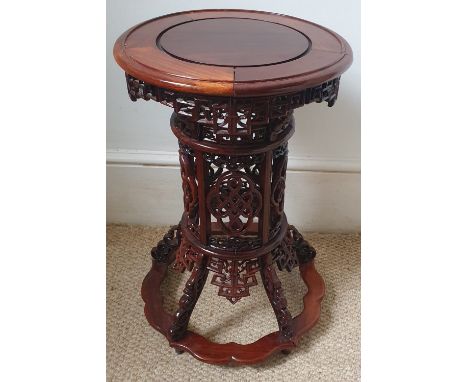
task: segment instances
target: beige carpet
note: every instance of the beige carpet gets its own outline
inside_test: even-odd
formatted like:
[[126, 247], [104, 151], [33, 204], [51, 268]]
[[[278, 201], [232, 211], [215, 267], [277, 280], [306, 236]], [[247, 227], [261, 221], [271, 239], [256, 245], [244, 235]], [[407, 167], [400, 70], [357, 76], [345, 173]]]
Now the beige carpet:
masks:
[[[287, 356], [276, 354], [260, 365], [231, 367], [227, 366], [217, 366], [201, 363], [188, 354], [176, 355], [163, 336], [149, 326], [144, 316], [140, 290], [141, 283], [151, 264], [149, 251], [165, 233], [168, 228], [120, 225], [108, 225], [107, 231], [107, 381], [331, 381], [360, 381], [360, 234], [303, 234], [317, 250], [316, 266], [326, 282], [326, 293], [322, 306], [322, 314], [319, 322], [301, 341], [298, 347]], [[192, 316], [191, 329], [215, 341], [247, 343], [277, 329], [275, 318], [261, 284], [251, 289], [251, 296], [243, 299], [233, 305], [224, 298], [217, 296], [217, 288], [210, 284], [210, 276]], [[290, 311], [294, 315], [302, 311], [302, 297], [306, 290], [297, 269], [290, 273], [278, 272], [284, 287]], [[170, 272], [162, 287], [166, 296], [165, 307], [174, 311], [188, 275]]]

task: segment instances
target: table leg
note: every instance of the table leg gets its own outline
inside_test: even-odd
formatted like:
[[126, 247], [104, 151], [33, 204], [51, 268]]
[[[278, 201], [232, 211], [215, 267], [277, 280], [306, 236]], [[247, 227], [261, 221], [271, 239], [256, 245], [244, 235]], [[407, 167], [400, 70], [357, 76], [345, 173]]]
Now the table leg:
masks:
[[270, 302], [272, 306], [278, 322], [279, 330], [284, 340], [289, 340], [293, 336], [292, 325], [292, 317], [287, 307], [287, 301], [284, 295], [281, 283], [277, 275], [273, 264], [269, 265], [264, 264], [261, 268], [260, 271], [263, 283]]
[[184, 337], [187, 329], [191, 314], [196, 304], [205, 284], [208, 274], [208, 270], [206, 266], [206, 259], [203, 257], [199, 263], [195, 263], [190, 277], [187, 281], [181, 298], [179, 302], [179, 307], [174, 317], [174, 321], [169, 330], [169, 333], [172, 339], [177, 341]]

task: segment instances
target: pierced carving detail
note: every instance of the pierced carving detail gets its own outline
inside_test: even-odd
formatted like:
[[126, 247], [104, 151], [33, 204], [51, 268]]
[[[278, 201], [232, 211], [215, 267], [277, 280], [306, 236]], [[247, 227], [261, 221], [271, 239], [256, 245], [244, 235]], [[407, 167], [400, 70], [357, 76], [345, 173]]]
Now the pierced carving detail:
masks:
[[242, 134], [234, 135], [230, 135], [228, 130], [223, 130], [219, 128], [213, 128], [213, 125], [209, 123], [194, 122], [189, 118], [175, 114], [172, 118], [172, 125], [182, 132], [185, 136], [201, 141], [213, 142], [219, 144], [234, 144], [247, 143], [270, 142], [280, 139], [282, 135], [287, 133], [294, 125], [294, 120], [292, 116], [293, 111], [291, 109], [286, 115], [281, 118], [275, 119], [268, 123], [261, 125], [253, 124], [247, 132], [247, 130]]
[[208, 269], [214, 272], [211, 284], [215, 285], [219, 287], [218, 295], [225, 297], [233, 304], [237, 303], [242, 297], [250, 296], [249, 288], [257, 285], [255, 274], [260, 268], [259, 263], [257, 259], [244, 260], [226, 259], [211, 257], [208, 263]]
[[287, 270], [289, 273], [294, 267], [312, 260], [316, 255], [316, 251], [303, 237], [294, 226], [290, 225], [284, 238], [280, 245], [276, 249], [272, 251], [273, 260], [276, 261], [279, 270]]
[[215, 217], [225, 233], [229, 235], [238, 236], [245, 232], [247, 228], [258, 214], [262, 206], [262, 195], [257, 189], [255, 184], [245, 173], [237, 171], [229, 171], [219, 176], [215, 184], [211, 189], [207, 196], [207, 204], [210, 212]]
[[182, 237], [178, 251], [176, 253], [174, 264], [172, 265], [173, 269], [177, 271], [182, 273], [187, 269], [191, 272], [195, 264], [199, 264], [203, 259], [203, 255], [196, 252], [190, 244]]
[[208, 179], [211, 185], [224, 171], [235, 171], [244, 172], [258, 183], [260, 174], [261, 166], [264, 158], [264, 154], [257, 154], [245, 156], [234, 156], [215, 154], [205, 153], [204, 158], [208, 163]]
[[274, 269], [274, 265], [265, 265], [260, 270], [263, 283], [267, 294], [276, 316], [280, 332], [284, 340], [288, 340], [292, 338], [293, 334], [292, 325], [292, 317], [287, 307], [287, 302], [284, 296], [281, 283]]
[[179, 150], [179, 156], [183, 193], [184, 209], [188, 216], [190, 230], [198, 236], [199, 218], [198, 193], [198, 184], [195, 171], [195, 163], [193, 155], [190, 155], [190, 151], [188, 146], [182, 145]]
[[181, 152], [191, 157], [195, 157], [195, 154], [193, 148], [188, 145], [183, 143], [179, 141], [179, 152]]
[[182, 296], [179, 301], [179, 307], [174, 317], [173, 323], [169, 330], [169, 334], [173, 340], [179, 340], [185, 335], [192, 312], [201, 293], [205, 284], [208, 274], [208, 270], [203, 262], [195, 265], [190, 277], [186, 283]]
[[152, 248], [151, 252], [151, 256], [158, 262], [163, 263], [170, 263], [170, 259], [172, 254], [176, 251], [180, 244], [181, 236], [180, 225], [173, 225], [169, 230], [164, 236], [158, 243], [156, 247]]
[[269, 122], [268, 109], [268, 99], [254, 99], [234, 98], [221, 98], [223, 101], [213, 104], [213, 111], [214, 133], [233, 136], [240, 135], [250, 135], [252, 131], [252, 127], [258, 125], [264, 125]]
[[292, 127], [294, 122], [293, 117], [293, 110], [289, 110], [282, 118], [274, 120], [277, 121], [274, 125], [273, 123], [270, 130], [270, 135], [269, 137], [270, 141], [274, 141], [286, 131]]
[[299, 264], [303, 264], [310, 261], [315, 258], [316, 254], [316, 250], [308, 243], [294, 226], [290, 225], [289, 228], [288, 234], [292, 236], [292, 239], [294, 243], [293, 247], [296, 253], [298, 260]]
[[286, 143], [273, 150], [272, 158], [273, 156], [272, 173], [271, 195], [270, 202], [271, 206], [270, 219], [270, 238], [274, 237], [280, 229], [281, 219], [284, 209], [284, 204], [286, 181], [286, 176], [288, 155], [288, 147]]
[[272, 155], [273, 159], [276, 159], [287, 155], [288, 153], [288, 144], [287, 142], [283, 144], [274, 149]]
[[262, 243], [261, 238], [255, 236], [239, 237], [232, 237], [220, 236], [214, 235], [209, 238], [209, 245], [214, 248], [232, 251], [244, 251], [256, 249], [261, 247]]
[[[339, 87], [339, 77], [319, 85], [299, 92], [276, 96], [250, 97], [241, 98], [231, 97], [214, 97], [192, 94], [181, 93], [150, 85], [126, 73], [128, 94], [133, 102], [138, 99], [153, 100], [173, 108], [175, 113], [193, 123], [196, 122], [211, 126], [212, 133], [216, 136], [216, 141], [222, 141], [225, 137], [229, 137], [229, 141], [233, 138], [252, 137], [253, 130], [258, 126], [263, 127], [271, 121], [279, 119], [288, 119], [292, 110], [312, 102], [327, 102], [329, 106], [333, 106], [337, 98]], [[194, 126], [185, 126], [191, 129], [198, 127]]]

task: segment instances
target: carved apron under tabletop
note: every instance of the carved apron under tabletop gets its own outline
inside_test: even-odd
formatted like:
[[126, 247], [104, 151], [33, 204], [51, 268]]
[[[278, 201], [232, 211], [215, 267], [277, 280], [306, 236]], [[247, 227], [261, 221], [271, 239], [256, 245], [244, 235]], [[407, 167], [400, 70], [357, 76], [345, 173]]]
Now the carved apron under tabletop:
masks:
[[[258, 363], [276, 351], [287, 352], [296, 345], [300, 337], [315, 324], [319, 317], [324, 284], [314, 265], [315, 250], [308, 244], [294, 226], [289, 225], [284, 210], [288, 149], [288, 141], [295, 129], [293, 110], [307, 104], [325, 102], [332, 107], [337, 99], [340, 76], [352, 63], [351, 49], [344, 39], [332, 31], [304, 20], [256, 11], [224, 11], [208, 10], [184, 12], [161, 17], [141, 24], [124, 33], [115, 43], [114, 56], [126, 73], [128, 94], [133, 101], [140, 99], [156, 101], [175, 109], [169, 124], [178, 140], [184, 211], [179, 224], [173, 227], [151, 251], [153, 266], [142, 284], [142, 296], [145, 302], [145, 314], [150, 324], [165, 336], [178, 353], [187, 351], [198, 359], [210, 363]], [[250, 344], [216, 344], [187, 329], [190, 317], [207, 280], [218, 288], [218, 295], [227, 299], [233, 304], [250, 295], [250, 288], [259, 286], [259, 277], [278, 321], [278, 330]], [[302, 313], [293, 318], [288, 310], [281, 283], [274, 268], [289, 272], [297, 265], [308, 289]], [[171, 271], [190, 272], [176, 313], [171, 314], [163, 310], [160, 285], [169, 267]]]

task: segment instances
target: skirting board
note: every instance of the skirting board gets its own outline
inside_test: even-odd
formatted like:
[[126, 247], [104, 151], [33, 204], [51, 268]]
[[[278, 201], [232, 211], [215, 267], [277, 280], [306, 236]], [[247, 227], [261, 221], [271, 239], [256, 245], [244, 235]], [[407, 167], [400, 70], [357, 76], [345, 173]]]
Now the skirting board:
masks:
[[[183, 210], [180, 172], [177, 166], [150, 166], [130, 164], [119, 164], [107, 163], [107, 222], [112, 223], [120, 223], [154, 225], [168, 225], [177, 223]], [[299, 229], [317, 232], [355, 232], [360, 231], [360, 174], [356, 172], [331, 172], [299, 171], [287, 172], [287, 179], [285, 209], [290, 224], [294, 224]]]
[[[179, 156], [178, 152], [125, 149], [108, 149], [106, 155], [108, 164], [117, 164], [122, 165], [124, 164], [139, 165], [179, 166]], [[356, 159], [328, 158], [319, 158], [308, 156], [295, 156], [290, 154], [288, 157], [288, 170], [299, 171], [307, 171], [360, 173], [360, 160]]]

